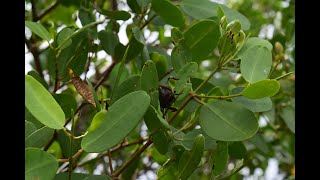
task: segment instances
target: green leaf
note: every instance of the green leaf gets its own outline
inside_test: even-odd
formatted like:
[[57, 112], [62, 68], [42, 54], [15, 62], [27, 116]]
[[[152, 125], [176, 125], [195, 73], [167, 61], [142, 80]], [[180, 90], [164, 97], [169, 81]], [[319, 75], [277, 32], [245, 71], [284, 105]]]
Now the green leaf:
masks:
[[141, 74], [141, 89], [147, 92], [151, 98], [151, 105], [157, 109], [158, 109], [159, 103], [159, 96], [158, 89], [159, 85], [158, 81], [159, 81], [157, 70], [157, 69], [154, 62], [152, 60], [148, 60], [144, 65]]
[[203, 132], [202, 129], [193, 129], [193, 130], [184, 135], [184, 137], [182, 139], [182, 144], [191, 149], [194, 142], [194, 139], [200, 134], [202, 134], [204, 136], [205, 140], [204, 150], [214, 149], [217, 146], [216, 141], [216, 140], [210, 137]]
[[37, 129], [33, 123], [28, 121], [25, 121], [25, 138], [26, 138], [30, 135], [37, 130]]
[[114, 103], [104, 117], [104, 119], [99, 127], [94, 131], [90, 133], [90, 132], [84, 137], [81, 143], [82, 148], [87, 152], [101, 152], [109, 149], [117, 144], [123, 140], [137, 125], [140, 121], [147, 110], [149, 106], [150, 102], [150, 98], [146, 92], [142, 91], [135, 91], [124, 96]]
[[272, 62], [272, 56], [271, 52], [267, 47], [259, 45], [250, 48], [243, 53], [241, 57], [241, 62], [240, 66], [241, 74], [247, 82], [254, 83], [256, 82], [267, 78], [271, 68]]
[[127, 0], [127, 3], [130, 8], [131, 9], [133, 13], [137, 13], [138, 14], [142, 12], [142, 9], [138, 3], [137, 0]]
[[151, 154], [153, 158], [154, 161], [161, 165], [163, 165], [168, 159], [168, 157], [159, 153], [156, 148], [152, 148], [151, 150]]
[[51, 128], [56, 129], [61, 129], [64, 127], [65, 121], [65, 115], [63, 111], [59, 105], [49, 92], [37, 81], [31, 76], [27, 75], [25, 75], [25, 105], [32, 114], [38, 120], [45, 125]]
[[294, 133], [295, 133], [295, 109], [291, 106], [287, 106], [283, 108], [282, 107], [280, 115], [281, 117], [284, 121], [289, 129]]
[[217, 11], [216, 12], [218, 6], [222, 6], [221, 7], [225, 14], [229, 22], [234, 21], [232, 20], [238, 19], [240, 22], [244, 30], [248, 30], [250, 27], [250, 23], [248, 19], [243, 15], [235, 10], [231, 9], [224, 5], [213, 2], [211, 2], [208, 0], [196, 0], [198, 1], [190, 0], [183, 0], [180, 5], [181, 5], [181, 9], [187, 14], [194, 18], [199, 20], [206, 19], [212, 17], [216, 17], [218, 16]]
[[214, 102], [210, 102], [202, 107], [200, 111], [199, 122], [202, 129], [207, 135], [217, 140], [226, 141], [241, 141], [249, 138], [253, 136], [257, 132], [258, 128], [258, 123], [256, 118], [253, 112], [242, 106], [232, 102], [222, 101], [218, 101]]
[[178, 178], [176, 179], [181, 179], [183, 180], [188, 179], [188, 178], [198, 166], [201, 160], [202, 155], [204, 150], [204, 136], [201, 134], [199, 134], [196, 138], [191, 150], [189, 151], [185, 151], [180, 158], [178, 168], [179, 173], [178, 174]]
[[25, 21], [25, 26], [29, 28], [33, 33], [37, 35], [41, 38], [47, 41], [50, 41], [52, 37], [51, 36], [49, 32], [39, 23], [29, 21]]
[[172, 66], [177, 73], [182, 67], [191, 62], [192, 62], [192, 53], [186, 48], [181, 44], [178, 44], [178, 45], [174, 47], [171, 53], [171, 60]]
[[129, 12], [123, 11], [113, 11], [102, 9], [98, 9], [98, 12], [104, 15], [105, 15], [111, 19], [117, 20], [121, 20], [125, 21], [131, 18], [131, 16]]
[[157, 175], [158, 179], [161, 180], [175, 180], [177, 179], [177, 175], [178, 171], [177, 172], [178, 166], [178, 162], [173, 160], [170, 160], [168, 161], [158, 170]]
[[[186, 92], [186, 93], [190, 92], [187, 90], [191, 90], [191, 86], [193, 86], [188, 82], [190, 77], [190, 76], [196, 72], [197, 72], [198, 68], [198, 64], [194, 62], [190, 62], [192, 63], [189, 63], [184, 66], [178, 71], [177, 76], [178, 79], [176, 83], [175, 89], [177, 93]], [[184, 95], [179, 95], [182, 96]]]
[[[240, 97], [236, 97], [232, 98], [232, 101], [241, 105], [247, 108], [253, 112], [263, 112], [268, 111], [272, 109], [272, 103], [271, 99], [267, 97], [259, 99], [247, 99], [249, 98], [242, 96], [238, 96]], [[241, 93], [244, 88], [245, 87], [240, 87], [232, 89], [231, 94], [234, 94]]]
[[60, 94], [55, 94], [53, 95], [54, 99], [55, 99], [62, 109], [67, 119], [71, 117], [72, 116], [71, 111], [72, 108], [74, 112], [75, 112], [77, 108], [77, 102], [75, 98], [70, 94], [64, 93]]
[[239, 56], [241, 58], [249, 48], [260, 45], [261, 46], [267, 47], [270, 52], [271, 52], [273, 47], [271, 43], [268, 41], [258, 37], [252, 37], [248, 39], [243, 46], [239, 52], [238, 52], [237, 56]]
[[73, 140], [72, 151], [71, 153], [71, 150], [70, 141], [70, 137], [66, 135], [66, 134], [63, 130], [59, 130], [58, 132], [57, 130], [57, 141], [59, 144], [60, 145], [63, 156], [64, 157], [69, 158], [70, 156], [70, 154], [73, 155], [81, 148], [80, 143], [81, 140]]
[[112, 104], [122, 97], [127, 94], [141, 89], [140, 80], [140, 76], [138, 75], [133, 75], [127, 79], [120, 84], [116, 89], [114, 93], [113, 97], [110, 103], [110, 105]]
[[214, 49], [218, 44], [218, 43], [220, 36], [220, 30], [218, 25], [215, 21], [211, 20], [203, 20], [196, 23], [191, 26], [183, 33], [185, 45], [191, 53], [192, 55], [192, 60], [198, 62], [201, 60], [205, 59]]
[[131, 35], [128, 35], [128, 37], [132, 36], [133, 37], [129, 38], [130, 40], [129, 45], [130, 43], [130, 47], [128, 51], [127, 59], [129, 60], [133, 59], [139, 55], [143, 50], [145, 45], [144, 35], [143, 34], [139, 28], [135, 26], [131, 30]]
[[228, 144], [228, 152], [231, 157], [239, 159], [245, 158], [247, 152], [246, 148], [243, 143], [244, 142], [238, 141], [236, 142], [234, 142], [230, 144]]
[[119, 41], [118, 36], [111, 31], [107, 30], [103, 30], [98, 33], [98, 37], [101, 42], [101, 45], [104, 51], [110, 55], [113, 56], [115, 55], [115, 48], [119, 43]]
[[[65, 40], [69, 37], [74, 33], [74, 30], [66, 27], [67, 28], [62, 29], [58, 34], [56, 39], [58, 47], [59, 46], [60, 46], [64, 40]], [[66, 43], [60, 48], [63, 49], [71, 45], [72, 43], [72, 39], [68, 39]]]
[[167, 23], [173, 26], [178, 27], [183, 27], [184, 25], [185, 19], [181, 10], [176, 6], [169, 1], [165, 0], [152, 0], [152, 9]]
[[156, 66], [159, 80], [164, 76], [167, 71], [168, 67], [168, 62], [167, 58], [163, 55], [160, 54], [156, 52], [152, 52], [151, 54], [150, 52], [150, 57], [152, 61], [154, 61]]
[[50, 139], [53, 136], [54, 130], [45, 126], [35, 131], [27, 137], [26, 136], [25, 143], [25, 147], [36, 147], [40, 148], [44, 146]]
[[226, 142], [218, 142], [217, 148], [214, 150], [210, 160], [211, 161], [213, 172], [212, 170], [213, 175], [217, 176], [218, 175], [222, 173], [225, 169], [228, 161], [228, 143]]
[[33, 123], [36, 128], [37, 129], [38, 129], [44, 126], [44, 125], [33, 116], [25, 106], [25, 120], [30, 122]]
[[165, 155], [168, 151], [170, 138], [168, 137], [167, 132], [163, 131], [159, 130], [161, 131], [157, 131], [152, 137], [154, 145], [160, 154]]
[[28, 180], [42, 179], [44, 180], [48, 179], [53, 179], [58, 169], [58, 163], [54, 156], [49, 153], [39, 149], [35, 148], [26, 148], [25, 151], [25, 179]]
[[278, 92], [280, 88], [280, 84], [278, 81], [274, 80], [266, 79], [267, 80], [262, 80], [252, 84], [249, 85], [240, 93], [244, 96], [251, 99], [258, 99], [266, 97], [271, 97], [278, 93]]
[[150, 105], [144, 116], [144, 120], [150, 132], [152, 132], [157, 129], [161, 129], [168, 130], [170, 127], [167, 121], [164, 119], [162, 117], [153, 106]]
[[49, 88], [47, 87], [49, 87], [47, 83], [39, 74], [39, 73], [34, 70], [32, 70], [30, 71], [26, 74], [31, 76], [39, 82], [47, 89]]
[[[102, 179], [106, 180], [110, 180], [110, 177], [103, 175], [94, 175], [78, 173], [71, 173], [71, 180], [98, 180]], [[56, 174], [55, 178], [53, 179], [56, 180], [69, 180], [69, 172], [64, 172], [62, 173]]]

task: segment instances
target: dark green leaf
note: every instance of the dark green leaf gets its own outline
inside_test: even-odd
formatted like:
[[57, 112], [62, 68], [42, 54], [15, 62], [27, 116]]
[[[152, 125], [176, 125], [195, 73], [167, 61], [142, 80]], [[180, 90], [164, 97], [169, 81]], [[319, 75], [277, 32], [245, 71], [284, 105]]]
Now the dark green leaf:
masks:
[[[64, 41], [70, 36], [74, 33], [74, 30], [66, 27], [67, 28], [62, 29], [58, 34], [56, 39], [57, 43], [57, 46], [60, 46], [62, 43]], [[71, 45], [72, 43], [72, 39], [68, 39], [66, 43], [60, 48], [63, 49]]]
[[26, 148], [25, 151], [25, 179], [28, 180], [42, 179], [45, 180], [53, 179], [55, 175], [58, 168], [58, 163], [56, 159], [50, 154], [49, 153], [36, 148]]
[[211, 2], [208, 0], [196, 0], [198, 1], [190, 0], [183, 0], [181, 4], [181, 7], [184, 12], [194, 18], [199, 20], [206, 19], [212, 17], [217, 17], [217, 11], [216, 11], [218, 6], [221, 6], [222, 10], [223, 10], [228, 21], [230, 22], [236, 19], [238, 19], [242, 25], [242, 26], [244, 30], [248, 30], [250, 27], [250, 23], [248, 19], [243, 15], [235, 10], [231, 9], [224, 5], [213, 2]]
[[115, 48], [119, 43], [119, 41], [118, 36], [111, 31], [105, 30], [103, 30], [98, 33], [98, 36], [101, 42], [101, 45], [104, 51], [110, 55], [113, 56], [115, 55]]
[[[71, 157], [70, 156], [71, 147], [70, 146], [70, 137], [66, 135], [66, 134], [63, 130], [59, 130], [56, 135], [57, 135], [57, 140], [61, 148], [63, 156], [67, 158]], [[81, 148], [80, 144], [80, 140], [74, 140], [72, 148], [72, 150], [71, 154], [73, 155]]]
[[124, 81], [117, 87], [115, 91], [112, 99], [110, 103], [110, 105], [112, 104], [125, 95], [134, 91], [140, 90], [141, 89], [140, 80], [140, 76], [138, 75], [133, 75]]
[[29, 21], [25, 21], [25, 26], [29, 28], [33, 33], [37, 35], [41, 38], [47, 41], [50, 41], [52, 37], [51, 36], [49, 32], [39, 23]]
[[175, 27], [171, 29], [171, 37], [172, 41], [176, 44], [180, 42], [179, 41], [183, 39], [183, 35], [182, 32], [177, 28]]
[[98, 12], [104, 15], [105, 15], [111, 19], [117, 20], [121, 20], [125, 21], [129, 19], [130, 19], [131, 16], [129, 12], [123, 11], [112, 11], [103, 9], [99, 9]]
[[267, 47], [259, 45], [250, 48], [243, 53], [241, 57], [241, 65], [240, 63], [241, 74], [247, 82], [254, 83], [258, 81], [263, 80], [267, 78], [271, 68], [272, 62], [272, 56], [271, 52]]
[[[104, 119], [99, 127], [94, 131], [87, 134], [83, 139], [81, 145], [84, 150], [88, 152], [101, 152], [109, 149], [120, 142], [124, 138], [135, 128], [142, 118], [144, 114], [147, 110], [149, 106], [150, 102], [150, 97], [143, 91], [135, 91], [124, 96], [114, 103], [104, 117]], [[118, 130], [121, 129], [121, 131]]]
[[238, 142], [234, 142], [228, 145], [228, 152], [231, 157], [239, 159], [245, 158], [246, 154], [247, 151], [245, 146], [244, 146], [243, 142], [239, 141]]
[[258, 99], [267, 97], [271, 97], [278, 93], [278, 92], [280, 88], [280, 84], [278, 81], [274, 80], [266, 79], [267, 80], [262, 80], [249, 85], [240, 93], [244, 96], [251, 99]]
[[129, 45], [130, 43], [130, 47], [128, 51], [127, 59], [130, 60], [135, 58], [136, 57], [143, 51], [145, 42], [144, 37], [142, 33], [138, 27], [133, 27], [131, 30], [131, 38], [130, 35], [128, 35], [130, 40]]
[[[247, 108], [253, 112], [263, 112], [268, 111], [272, 109], [272, 103], [271, 99], [267, 97], [259, 99], [247, 99], [249, 98], [242, 96], [238, 96], [240, 97], [236, 97], [232, 98], [233, 102], [237, 103]], [[241, 91], [245, 88], [243, 87], [237, 87], [239, 88], [234, 88], [231, 93], [234, 94], [241, 93]]]
[[185, 151], [180, 158], [178, 168], [179, 173], [178, 174], [178, 179], [186, 180], [193, 172], [198, 166], [201, 160], [202, 155], [204, 150], [204, 136], [201, 134], [199, 134], [196, 138], [191, 150], [189, 151]]
[[45, 126], [35, 131], [27, 137], [26, 136], [25, 143], [25, 147], [35, 147], [40, 148], [47, 144], [52, 136], [53, 136], [54, 130]]
[[70, 94], [63, 93], [61, 94], [54, 94], [53, 96], [54, 98], [60, 106], [65, 114], [65, 115], [67, 119], [71, 117], [71, 111], [72, 109], [74, 113], [75, 112], [77, 108], [77, 102], [75, 98]]
[[210, 160], [212, 164], [213, 171], [212, 172], [215, 176], [220, 174], [225, 170], [228, 160], [228, 143], [226, 142], [218, 142], [217, 148], [214, 150]]
[[168, 67], [168, 62], [166, 61], [168, 61], [166, 57], [165, 56], [160, 54], [156, 52], [152, 52], [150, 55], [151, 60], [154, 61], [156, 66], [159, 80], [164, 76], [167, 71]]
[[97, 111], [100, 111], [101, 110], [101, 106], [99, 101], [98, 96], [95, 89], [94, 88], [92, 84], [89, 79], [86, 79], [87, 83], [88, 83], [88, 87], [89, 87], [92, 94], [94, 98], [95, 103]]
[[145, 122], [150, 132], [153, 132], [154, 130], [162, 128], [163, 129], [169, 129], [170, 127], [167, 121], [164, 119], [162, 117], [154, 107], [150, 105], [148, 109], [145, 114], [144, 119]]
[[183, 14], [180, 9], [169, 1], [165, 0], [152, 0], [152, 9], [167, 23], [173, 26], [178, 27], [182, 27], [184, 24], [185, 20]]
[[211, 20], [203, 20], [196, 23], [191, 26], [183, 33], [185, 45], [192, 54], [192, 60], [198, 62], [202, 60], [208, 56], [214, 49], [218, 44], [218, 43], [220, 36], [220, 30], [218, 25], [215, 21]]
[[267, 155], [270, 153], [270, 150], [267, 143], [264, 139], [262, 135], [258, 134], [256, 134], [256, 135], [249, 139], [249, 142], [253, 143], [260, 151]]
[[49, 127], [55, 129], [61, 129], [64, 127], [65, 119], [65, 115], [63, 111], [59, 105], [49, 92], [37, 81], [31, 76], [27, 75], [25, 75], [25, 105], [28, 109], [40, 122]]
[[161, 131], [157, 131], [152, 137], [153, 137], [153, 142], [156, 148], [160, 154], [165, 155], [168, 151], [169, 143], [170, 139], [165, 131], [159, 130]]
[[246, 108], [242, 106], [232, 102], [222, 101], [218, 101], [214, 102], [211, 102], [203, 106], [202, 107], [200, 112], [199, 121], [203, 131], [209, 136], [217, 140], [226, 141], [241, 141], [249, 138], [253, 136], [257, 132], [258, 128], [258, 123], [256, 118], [254, 114]]

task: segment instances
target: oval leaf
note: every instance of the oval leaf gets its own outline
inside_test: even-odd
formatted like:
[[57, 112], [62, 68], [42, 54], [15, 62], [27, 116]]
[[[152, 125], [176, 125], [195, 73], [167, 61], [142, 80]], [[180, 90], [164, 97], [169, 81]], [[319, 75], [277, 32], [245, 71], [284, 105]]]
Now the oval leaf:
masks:
[[39, 82], [47, 89], [48, 89], [48, 85], [46, 81], [39, 75], [39, 73], [34, 70], [32, 70], [30, 71], [26, 74], [31, 76]]
[[185, 65], [190, 62], [192, 62], [192, 56], [191, 52], [187, 49], [182, 46], [184, 45], [179, 44], [178, 45], [174, 47], [171, 53], [171, 58], [172, 66], [177, 73], [184, 65]]
[[50, 139], [53, 136], [54, 130], [45, 126], [37, 130], [31, 134], [27, 137], [26, 136], [25, 143], [25, 147], [37, 147], [39, 148], [44, 146]]
[[232, 102], [222, 101], [218, 101], [214, 102], [211, 102], [203, 106], [200, 111], [199, 122], [202, 129], [207, 135], [217, 140], [224, 141], [241, 141], [249, 138], [253, 136], [257, 132], [258, 128], [258, 123], [256, 118], [253, 112], [242, 106]]
[[242, 57], [242, 56], [245, 52], [246, 51], [250, 48], [254, 46], [260, 45], [261, 46], [267, 47], [270, 50], [268, 51], [272, 51], [273, 46], [272, 45], [269, 41], [263, 39], [258, 37], [252, 37], [248, 39], [238, 53], [237, 56]]
[[152, 0], [152, 9], [167, 23], [173, 26], [177, 27], [181, 27], [184, 25], [185, 19], [183, 15], [183, 14], [179, 8], [170, 2], [166, 0]]
[[178, 179], [186, 180], [193, 172], [198, 166], [201, 160], [202, 155], [204, 150], [204, 136], [201, 134], [199, 134], [196, 138], [191, 150], [189, 151], [185, 151], [180, 158], [178, 168], [179, 173], [178, 174]]
[[232, 9], [231, 9], [224, 5], [213, 2], [211, 2], [208, 0], [183, 0], [181, 3], [181, 7], [184, 12], [194, 18], [199, 20], [204, 19], [206, 19], [212, 17], [216, 17], [218, 16], [217, 11], [216, 12], [218, 6], [221, 6], [222, 9], [229, 22], [234, 21], [232, 20], [238, 19], [240, 22], [244, 30], [248, 30], [250, 27], [250, 22], [245, 16], [238, 12]]
[[64, 127], [65, 121], [65, 115], [63, 111], [59, 105], [49, 92], [37, 81], [31, 76], [27, 75], [25, 75], [25, 105], [35, 118], [45, 125], [51, 128], [56, 129], [61, 129]]
[[241, 93], [244, 96], [251, 99], [258, 99], [266, 97], [271, 97], [278, 93], [278, 92], [280, 88], [280, 84], [278, 81], [274, 80], [267, 79], [265, 80], [259, 81], [246, 87]]
[[37, 35], [41, 38], [47, 41], [50, 41], [51, 37], [50, 33], [39, 23], [29, 21], [25, 21], [25, 26], [27, 26], [33, 33]]
[[100, 43], [104, 51], [109, 54], [109, 55], [114, 56], [115, 52], [115, 47], [119, 44], [119, 40], [117, 35], [114, 32], [106, 30], [103, 30], [98, 33], [99, 40], [102, 42]]
[[218, 25], [215, 21], [211, 20], [203, 20], [196, 23], [190, 27], [183, 33], [184, 37], [185, 46], [191, 51], [192, 56], [192, 60], [198, 62], [202, 60], [208, 56], [214, 49], [217, 45], [220, 37], [220, 30]]
[[154, 145], [159, 153], [163, 155], [164, 155], [168, 152], [169, 144], [170, 139], [169, 138], [167, 134], [167, 132], [161, 130], [159, 131], [158, 131], [152, 136]]
[[56, 172], [58, 169], [58, 163], [54, 156], [49, 153], [39, 149], [35, 148], [26, 148], [25, 151], [25, 179], [27, 180], [31, 180], [40, 179], [38, 180], [53, 179], [55, 176]]
[[99, 127], [94, 131], [87, 134], [82, 140], [81, 145], [84, 150], [88, 152], [101, 152], [111, 148], [120, 142], [135, 128], [142, 118], [149, 106], [150, 102], [150, 98], [146, 92], [142, 91], [135, 91], [124, 96], [114, 103], [109, 109]]
[[217, 145], [216, 140], [210, 137], [203, 132], [201, 128], [199, 129], [194, 129], [183, 136], [182, 143], [187, 147], [191, 149], [194, 142], [194, 139], [200, 134], [202, 134], [204, 136], [205, 140], [204, 150], [214, 149]]
[[[272, 103], [271, 99], [267, 97], [259, 99], [250, 99], [246, 97], [242, 96], [238, 96], [240, 97], [236, 97], [232, 98], [232, 101], [241, 105], [247, 108], [253, 112], [263, 112], [268, 111], [272, 109]], [[231, 93], [234, 94], [241, 93], [241, 91], [245, 88], [243, 87], [240, 87], [232, 89]]]
[[254, 46], [245, 51], [241, 58], [241, 62], [240, 67], [241, 73], [245, 80], [251, 83], [255, 83], [256, 82], [267, 78], [271, 68], [272, 62], [272, 56], [271, 52], [267, 47], [258, 45], [259, 46]]

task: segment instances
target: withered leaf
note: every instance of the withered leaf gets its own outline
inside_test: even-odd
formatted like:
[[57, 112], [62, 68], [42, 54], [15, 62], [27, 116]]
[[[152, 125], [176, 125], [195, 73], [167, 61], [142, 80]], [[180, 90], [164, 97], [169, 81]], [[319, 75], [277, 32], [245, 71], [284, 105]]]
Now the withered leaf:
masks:
[[74, 75], [73, 70], [68, 68], [68, 72], [70, 76], [71, 80], [75, 87], [77, 91], [84, 99], [95, 107], [96, 107], [95, 101], [92, 93], [89, 87], [86, 83], [82, 81], [80, 77]]

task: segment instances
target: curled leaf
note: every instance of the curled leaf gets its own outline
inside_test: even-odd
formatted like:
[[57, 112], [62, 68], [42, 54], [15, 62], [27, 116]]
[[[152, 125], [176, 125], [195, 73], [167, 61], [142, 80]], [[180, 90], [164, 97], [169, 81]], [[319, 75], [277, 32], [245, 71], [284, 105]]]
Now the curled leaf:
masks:
[[96, 104], [92, 93], [89, 87], [86, 83], [82, 81], [80, 77], [74, 75], [73, 70], [69, 68], [68, 67], [68, 72], [70, 76], [71, 80], [75, 87], [77, 91], [84, 99], [95, 107], [96, 107]]

